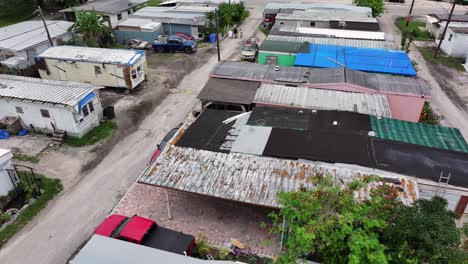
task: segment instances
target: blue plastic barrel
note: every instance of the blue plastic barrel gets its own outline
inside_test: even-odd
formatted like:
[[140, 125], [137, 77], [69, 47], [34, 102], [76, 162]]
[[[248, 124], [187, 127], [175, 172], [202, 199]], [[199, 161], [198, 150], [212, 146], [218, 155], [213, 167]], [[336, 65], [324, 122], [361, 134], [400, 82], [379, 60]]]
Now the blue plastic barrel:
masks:
[[215, 43], [216, 41], [216, 34], [212, 34], [208, 35], [210, 36], [210, 43]]

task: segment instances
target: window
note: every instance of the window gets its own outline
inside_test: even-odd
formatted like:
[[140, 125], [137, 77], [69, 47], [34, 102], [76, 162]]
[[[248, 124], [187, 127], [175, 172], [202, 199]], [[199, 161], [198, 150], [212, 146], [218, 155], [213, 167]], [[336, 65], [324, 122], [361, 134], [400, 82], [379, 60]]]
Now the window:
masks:
[[141, 66], [138, 66], [137, 68], [137, 72], [140, 72], [141, 70]]
[[315, 27], [315, 22], [310, 22], [310, 26], [312, 27]]
[[16, 107], [16, 112], [19, 114], [23, 114], [24, 113], [22, 107]]
[[136, 79], [138, 77], [137, 72], [134, 68], [131, 73], [132, 77], [132, 79]]
[[48, 110], [44, 109], [40, 109], [40, 110], [42, 117], [46, 118], [50, 118], [50, 115]]
[[85, 105], [82, 109], [83, 116], [86, 117], [89, 115], [89, 111], [87, 106]]
[[278, 57], [276, 56], [266, 56], [266, 64], [269, 65], [277, 65], [278, 63]]
[[339, 27], [343, 28], [346, 27], [346, 22], [344, 21], [339, 21], [338, 25], [339, 23]]
[[283, 25], [284, 23], [285, 22], [280, 22], [280, 25]]
[[450, 34], [449, 37], [448, 41], [452, 41], [451, 40], [453, 36], [454, 35]]
[[94, 107], [93, 102], [89, 102], [88, 104], [89, 110], [90, 112], [94, 112]]
[[122, 14], [118, 14], [117, 17], [118, 20], [121, 20], [122, 18]]
[[132, 12], [131, 8], [130, 10], [129, 10], [126, 12], [130, 15]]
[[100, 66], [94, 66], [95, 74], [97, 75], [98, 74], [102, 74], [102, 72]]

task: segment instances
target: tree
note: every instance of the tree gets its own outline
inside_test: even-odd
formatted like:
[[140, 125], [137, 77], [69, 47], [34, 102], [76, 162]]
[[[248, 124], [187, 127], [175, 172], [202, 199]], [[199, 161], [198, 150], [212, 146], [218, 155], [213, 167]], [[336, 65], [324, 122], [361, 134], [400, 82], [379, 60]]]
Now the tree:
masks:
[[368, 7], [372, 9], [372, 13], [374, 17], [378, 17], [379, 16], [384, 12], [385, 8], [384, 4], [384, 0], [353, 0], [353, 3], [357, 5], [358, 6]]
[[94, 11], [76, 11], [76, 20], [70, 30], [76, 30], [82, 33], [84, 42], [89, 46], [96, 46], [99, 41], [101, 37], [108, 29], [104, 22], [101, 15], [93, 10]]
[[[232, 4], [226, 3], [221, 3], [218, 7], [218, 26], [220, 32], [224, 32], [231, 26], [236, 23], [242, 23], [249, 15], [249, 11], [244, 7], [243, 1], [239, 3]], [[215, 21], [215, 12], [208, 12], [206, 16], [208, 21], [205, 26], [206, 33], [213, 33], [216, 29], [212, 22]]]
[[[386, 184], [370, 192], [370, 198], [361, 202], [356, 201], [355, 192], [369, 183], [379, 178], [371, 176], [366, 176], [361, 180], [352, 182], [343, 186], [335, 184], [331, 177], [312, 177], [317, 184], [316, 189], [282, 193], [278, 197], [282, 207], [279, 212], [270, 213], [273, 222], [270, 232], [277, 234], [285, 231], [288, 235], [284, 245], [284, 250], [278, 258], [278, 263], [294, 263], [297, 258], [308, 256], [313, 256], [324, 263], [388, 263], [388, 258], [385, 252], [386, 247], [379, 241], [380, 232], [387, 226], [386, 219], [395, 211], [399, 203], [397, 191]], [[283, 229], [283, 217], [287, 223], [287, 227]]]
[[447, 208], [447, 201], [443, 198], [436, 196], [429, 200], [417, 200], [412, 207], [400, 207], [391, 219], [389, 219], [390, 224], [384, 229], [382, 241], [387, 245], [389, 254], [395, 263], [468, 263], [467, 255], [459, 250], [460, 240], [460, 233], [455, 224], [456, 215]]

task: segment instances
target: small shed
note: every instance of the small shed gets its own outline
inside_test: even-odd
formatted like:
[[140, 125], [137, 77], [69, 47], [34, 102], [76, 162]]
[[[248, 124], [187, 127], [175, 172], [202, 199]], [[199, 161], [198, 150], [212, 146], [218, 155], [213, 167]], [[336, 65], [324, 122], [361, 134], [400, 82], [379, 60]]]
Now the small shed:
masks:
[[119, 23], [114, 31], [114, 35], [117, 42], [121, 43], [125, 43], [128, 39], [135, 39], [147, 41], [151, 43], [156, 39], [162, 34], [162, 27], [161, 23], [153, 21], [149, 19], [130, 18], [126, 20]]
[[94, 127], [98, 126], [102, 117], [102, 106], [96, 91], [99, 87], [89, 84], [73, 82], [47, 80], [18, 76], [0, 74], [0, 119], [8, 116], [19, 117], [24, 128], [50, 133], [60, 129], [73, 136], [81, 137]]
[[41, 78], [45, 79], [54, 80], [75, 81], [95, 84], [101, 86], [123, 88], [131, 90], [135, 88], [146, 79], [147, 71], [147, 66], [145, 52], [140, 50], [112, 49], [71, 46], [59, 46], [50, 48], [38, 56], [38, 67]]
[[13, 156], [10, 150], [6, 149], [0, 149], [0, 196], [5, 196], [9, 193], [8, 192], [14, 188], [13, 179], [10, 178], [10, 174], [8, 173], [7, 169], [13, 169], [12, 162], [11, 160]]
[[463, 58], [468, 52], [468, 22], [465, 27], [453, 27], [449, 25], [443, 42], [442, 43], [441, 48], [447, 56]]

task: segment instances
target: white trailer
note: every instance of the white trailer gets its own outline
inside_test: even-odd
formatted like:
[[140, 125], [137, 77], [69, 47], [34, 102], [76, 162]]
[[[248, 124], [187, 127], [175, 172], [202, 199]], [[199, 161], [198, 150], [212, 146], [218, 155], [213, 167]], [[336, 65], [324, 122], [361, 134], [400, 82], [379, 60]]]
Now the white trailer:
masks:
[[84, 135], [93, 128], [99, 125], [103, 115], [101, 103], [95, 90], [99, 88], [93, 85], [74, 82], [45, 80], [41, 79], [18, 76], [0, 74], [0, 119], [7, 116], [15, 116], [21, 119], [23, 127], [49, 133], [59, 130], [63, 130], [69, 135], [80, 137]]
[[58, 46], [49, 48], [38, 56], [37, 63], [40, 75], [42, 79], [69, 81], [75, 81], [94, 84], [100, 86], [124, 88], [132, 90], [146, 79], [147, 71], [147, 66], [145, 52], [141, 50], [111, 49], [82, 47], [74, 46]]

